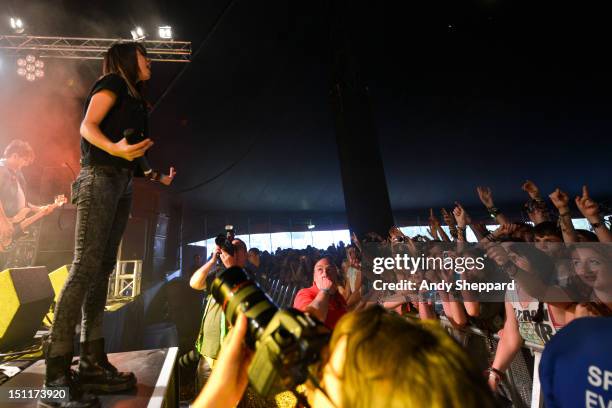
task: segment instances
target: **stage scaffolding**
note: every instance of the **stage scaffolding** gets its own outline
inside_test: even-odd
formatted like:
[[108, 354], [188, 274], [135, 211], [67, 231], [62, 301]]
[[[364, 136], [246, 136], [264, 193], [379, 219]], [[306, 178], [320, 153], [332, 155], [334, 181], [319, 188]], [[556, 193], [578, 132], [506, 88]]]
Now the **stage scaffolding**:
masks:
[[[32, 54], [39, 58], [73, 59], [82, 60], [102, 60], [106, 50], [112, 45], [119, 42], [129, 42], [133, 40], [119, 39], [95, 38], [63, 37], [33, 36], [23, 35], [0, 35], [0, 52], [5, 55], [19, 57]], [[186, 63], [190, 61], [191, 51], [191, 42], [185, 41], [162, 40], [141, 41], [147, 50], [148, 56], [152, 61]]]

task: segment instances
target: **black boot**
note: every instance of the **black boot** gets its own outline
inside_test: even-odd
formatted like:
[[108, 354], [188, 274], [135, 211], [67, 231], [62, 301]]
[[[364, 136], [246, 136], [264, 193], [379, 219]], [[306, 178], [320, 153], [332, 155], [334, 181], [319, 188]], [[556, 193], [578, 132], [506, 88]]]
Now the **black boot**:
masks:
[[79, 368], [79, 374], [81, 386], [86, 390], [96, 392], [111, 393], [129, 390], [135, 387], [137, 382], [135, 375], [131, 372], [120, 372], [108, 361], [106, 353], [104, 351], [104, 339], [102, 338], [93, 341], [81, 343], [81, 350]]
[[77, 373], [70, 369], [72, 359], [72, 355], [61, 356], [57, 357], [49, 357], [46, 351], [46, 361], [45, 390], [57, 390], [57, 395], [63, 398], [62, 391], [68, 389], [68, 394], [63, 401], [55, 401], [47, 399], [41, 399], [37, 402], [39, 407], [50, 408], [97, 408], [101, 406], [97, 396], [83, 392], [79, 384]]

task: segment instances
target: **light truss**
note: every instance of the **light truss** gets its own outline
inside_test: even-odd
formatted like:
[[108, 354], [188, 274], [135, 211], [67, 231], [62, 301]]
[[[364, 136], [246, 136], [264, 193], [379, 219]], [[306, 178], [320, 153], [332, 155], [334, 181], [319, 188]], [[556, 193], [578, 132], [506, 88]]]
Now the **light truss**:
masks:
[[[132, 42], [132, 40], [95, 38], [60, 37], [9, 35], [0, 35], [0, 52], [9, 56], [22, 56], [35, 53], [38, 58], [48, 58], [90, 60], [101, 60], [110, 46], [118, 42]], [[190, 61], [191, 51], [191, 42], [166, 40], [168, 41], [141, 41], [147, 50], [148, 56], [152, 61], [185, 63]]]

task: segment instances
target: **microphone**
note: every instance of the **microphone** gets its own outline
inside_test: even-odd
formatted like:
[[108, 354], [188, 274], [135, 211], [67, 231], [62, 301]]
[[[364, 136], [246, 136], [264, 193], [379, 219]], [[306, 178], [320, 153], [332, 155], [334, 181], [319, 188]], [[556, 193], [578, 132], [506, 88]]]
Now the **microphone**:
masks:
[[[135, 159], [136, 162], [147, 177], [151, 174], [153, 170], [149, 164], [148, 160], [144, 155]], [[124, 130], [123, 135], [124, 137], [130, 145], [140, 142], [138, 136], [133, 128], [129, 128]]]

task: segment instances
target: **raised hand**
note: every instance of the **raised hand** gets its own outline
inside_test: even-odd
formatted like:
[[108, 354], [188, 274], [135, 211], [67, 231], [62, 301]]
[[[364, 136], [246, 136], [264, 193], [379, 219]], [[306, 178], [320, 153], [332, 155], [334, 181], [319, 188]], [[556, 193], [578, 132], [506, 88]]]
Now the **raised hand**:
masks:
[[148, 149], [153, 145], [153, 141], [150, 139], [146, 139], [141, 142], [132, 145], [128, 143], [126, 138], [122, 138], [119, 142], [114, 143], [111, 151], [109, 152], [114, 156], [119, 157], [129, 161], [132, 161], [137, 158], [143, 156]]
[[440, 226], [440, 222], [438, 218], [435, 216], [432, 208], [430, 208], [430, 213], [429, 220], [430, 226], [435, 227], [436, 227]]
[[469, 215], [459, 202], [455, 202], [456, 206], [453, 211], [453, 214], [456, 220], [459, 227], [464, 228], [469, 224], [471, 223], [471, 220]]
[[397, 226], [392, 226], [389, 231], [389, 235], [391, 243], [392, 242], [397, 242], [401, 240], [404, 240], [406, 237]]
[[502, 266], [507, 263], [510, 259], [507, 252], [502, 246], [498, 244], [491, 243], [486, 245], [485, 245], [487, 257], [493, 260], [497, 265]]
[[523, 191], [527, 192], [532, 199], [539, 199], [540, 197], [540, 193], [538, 188], [533, 181], [527, 180], [523, 183], [522, 187]]
[[501, 224], [493, 233], [493, 235], [497, 238], [503, 237], [510, 236], [517, 230], [518, 226], [515, 224]]
[[488, 208], [494, 207], [494, 205], [492, 193], [490, 188], [488, 187], [478, 186], [477, 188], [477, 192], [480, 199], [483, 204]]
[[590, 197], [587, 186], [583, 185], [582, 196], [576, 196], [575, 201], [576, 205], [582, 214], [591, 222], [599, 222], [599, 207], [597, 203]]
[[554, 206], [559, 210], [567, 210], [569, 207], [569, 198], [568, 194], [562, 191], [558, 188], [550, 194], [549, 197]]
[[444, 221], [449, 227], [453, 227], [453, 226], [457, 225], [457, 222], [452, 214], [448, 212], [445, 208], [441, 208], [441, 214]]

